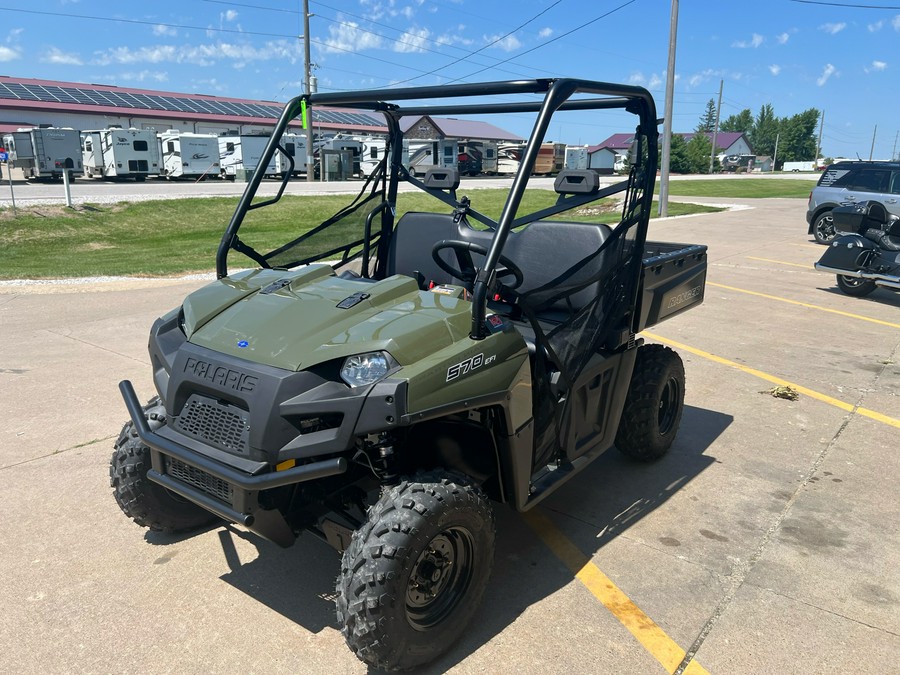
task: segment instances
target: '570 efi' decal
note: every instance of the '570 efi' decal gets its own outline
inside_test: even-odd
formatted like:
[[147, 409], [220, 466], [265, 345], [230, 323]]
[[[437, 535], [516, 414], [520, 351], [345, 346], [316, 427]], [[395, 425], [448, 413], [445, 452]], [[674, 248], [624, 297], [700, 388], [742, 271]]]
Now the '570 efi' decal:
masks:
[[485, 357], [483, 352], [448, 368], [446, 380], [448, 382], [473, 371], [484, 365], [491, 363], [496, 359], [496, 355]]

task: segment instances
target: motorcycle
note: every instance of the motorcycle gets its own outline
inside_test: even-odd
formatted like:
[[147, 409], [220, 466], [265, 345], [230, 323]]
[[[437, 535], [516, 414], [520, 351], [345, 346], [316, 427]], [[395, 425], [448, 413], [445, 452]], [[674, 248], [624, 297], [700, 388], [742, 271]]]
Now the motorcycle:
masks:
[[816, 270], [836, 274], [838, 287], [847, 295], [861, 297], [868, 295], [878, 287], [900, 290], [900, 217], [889, 214], [881, 202], [865, 201], [856, 204], [835, 208], [832, 212], [835, 237], [830, 243], [829, 248], [815, 265]]

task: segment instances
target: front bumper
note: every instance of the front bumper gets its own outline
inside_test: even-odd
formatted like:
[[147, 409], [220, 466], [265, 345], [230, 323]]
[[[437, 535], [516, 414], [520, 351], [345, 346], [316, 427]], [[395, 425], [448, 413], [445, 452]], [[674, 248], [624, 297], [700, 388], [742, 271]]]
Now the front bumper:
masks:
[[[315, 461], [281, 471], [270, 471], [266, 473], [248, 473], [213, 460], [151, 430], [130, 381], [124, 380], [119, 385], [125, 403], [139, 437], [150, 448], [152, 468], [146, 473], [149, 479], [222, 518], [242, 525], [279, 545], [288, 546], [294, 541], [293, 531], [278, 511], [260, 509], [258, 495], [260, 491], [346, 473], [348, 466], [346, 458], [341, 457]], [[180, 478], [173, 478], [173, 472]]]

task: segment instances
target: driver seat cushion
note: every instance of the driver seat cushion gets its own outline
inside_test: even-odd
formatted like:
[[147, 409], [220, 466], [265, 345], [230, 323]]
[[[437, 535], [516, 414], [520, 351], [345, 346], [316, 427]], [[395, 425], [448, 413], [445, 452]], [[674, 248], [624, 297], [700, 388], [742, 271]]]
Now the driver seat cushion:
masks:
[[[524, 282], [517, 292], [522, 294], [545, 285], [598, 249], [611, 234], [611, 227], [602, 224], [549, 221], [537, 221], [509, 234], [503, 253], [523, 271]], [[439, 284], [460, 283], [435, 264], [431, 254], [434, 244], [442, 240], [459, 240], [475, 242], [489, 249], [494, 232], [473, 229], [465, 219], [455, 224], [451, 214], [408, 212], [398, 220], [389, 248], [387, 270], [388, 275], [401, 274], [415, 277], [416, 271], [423, 276], [425, 289], [432, 283]], [[597, 282], [567, 297], [557, 301], [539, 313], [540, 318], [558, 322], [582, 308], [599, 293], [600, 283]], [[595, 276], [603, 269], [605, 254], [592, 260], [567, 283], [572, 283]], [[449, 249], [440, 254], [452, 267], [457, 265], [455, 253]], [[480, 265], [481, 255], [472, 254], [476, 266]]]

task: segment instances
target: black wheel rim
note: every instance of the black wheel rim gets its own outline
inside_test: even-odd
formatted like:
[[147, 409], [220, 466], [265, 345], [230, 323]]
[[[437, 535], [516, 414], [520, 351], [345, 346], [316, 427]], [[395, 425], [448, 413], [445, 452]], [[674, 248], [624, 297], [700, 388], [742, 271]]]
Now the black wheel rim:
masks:
[[659, 434], [665, 435], [672, 431], [677, 415], [680, 397], [680, 386], [678, 380], [673, 377], [669, 377], [663, 387], [659, 401], [658, 422]]
[[467, 529], [460, 527], [453, 527], [445, 530], [432, 539], [417, 559], [410, 574], [406, 596], [407, 619], [413, 628], [420, 631], [429, 630], [443, 621], [450, 615], [465, 595], [471, 582], [475, 551], [474, 539]]
[[848, 287], [854, 288], [859, 287], [866, 283], [867, 279], [845, 276], [841, 276], [841, 280], [844, 285]]
[[817, 222], [816, 227], [819, 237], [823, 240], [828, 240], [834, 237], [833, 217], [829, 214], [821, 217]]

